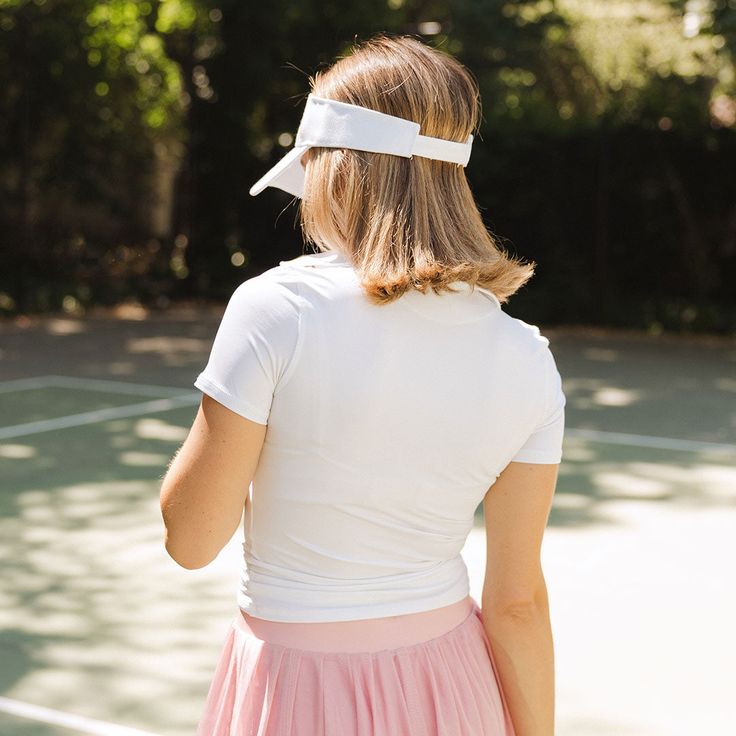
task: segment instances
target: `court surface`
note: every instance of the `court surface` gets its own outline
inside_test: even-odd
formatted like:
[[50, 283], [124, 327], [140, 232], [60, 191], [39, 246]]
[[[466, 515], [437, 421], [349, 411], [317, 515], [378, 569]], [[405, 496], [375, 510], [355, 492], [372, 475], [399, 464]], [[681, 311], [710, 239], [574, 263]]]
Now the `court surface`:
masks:
[[[0, 329], [0, 735], [5, 736], [100, 734], [107, 736], [192, 736], [234, 608], [241, 547], [237, 534], [212, 565], [197, 571], [182, 570], [165, 554], [158, 500], [159, 480], [190, 426], [200, 396], [190, 384], [204, 366], [219, 314], [180, 311], [143, 320], [96, 317], [79, 320], [50, 318]], [[543, 549], [555, 637], [558, 736], [682, 736], [736, 734], [736, 662], [734, 561], [736, 557], [736, 340], [657, 338], [635, 333], [543, 329], [557, 359], [567, 397], [567, 430], [559, 482]], [[484, 539], [481, 514], [464, 550], [475, 598], [480, 599], [484, 561]]]

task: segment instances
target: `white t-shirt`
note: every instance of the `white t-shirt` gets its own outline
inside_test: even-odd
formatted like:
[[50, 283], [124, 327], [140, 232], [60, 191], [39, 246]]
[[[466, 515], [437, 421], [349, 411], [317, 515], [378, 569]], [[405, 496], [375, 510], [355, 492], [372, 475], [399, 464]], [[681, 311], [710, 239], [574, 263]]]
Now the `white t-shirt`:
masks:
[[463, 599], [470, 591], [467, 571], [460, 553], [484, 495], [510, 461], [533, 463], [561, 462], [565, 398], [549, 342], [536, 327], [506, 314], [492, 292], [457, 281], [457, 294], [411, 291], [386, 306], [373, 305], [363, 293], [356, 272], [344, 254], [329, 252], [299, 256], [244, 282], [234, 292], [219, 327], [206, 368], [193, 384], [234, 412], [269, 427], [245, 508], [242, 576], [236, 602], [252, 616], [276, 621], [321, 622], [391, 616], [439, 608]]

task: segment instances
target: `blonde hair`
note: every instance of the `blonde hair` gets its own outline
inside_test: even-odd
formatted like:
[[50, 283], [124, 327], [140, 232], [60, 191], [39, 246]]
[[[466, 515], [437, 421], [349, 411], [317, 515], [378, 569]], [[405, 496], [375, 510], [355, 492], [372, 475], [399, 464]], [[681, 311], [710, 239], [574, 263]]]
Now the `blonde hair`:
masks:
[[[451, 282], [461, 281], [489, 289], [503, 304], [532, 277], [536, 264], [523, 262], [505, 253], [485, 226], [461, 165], [418, 157], [408, 158], [349, 149], [311, 148], [305, 156], [305, 190], [298, 209], [304, 240], [315, 244], [320, 251], [340, 250], [350, 259], [371, 302], [386, 305], [410, 289], [452, 291]], [[310, 78], [311, 92], [318, 96], [365, 107], [420, 123], [422, 135], [464, 142], [470, 133], [477, 133], [481, 111], [478, 86], [468, 70], [458, 60], [409, 36], [393, 37], [381, 34], [353, 47], [352, 53]]]

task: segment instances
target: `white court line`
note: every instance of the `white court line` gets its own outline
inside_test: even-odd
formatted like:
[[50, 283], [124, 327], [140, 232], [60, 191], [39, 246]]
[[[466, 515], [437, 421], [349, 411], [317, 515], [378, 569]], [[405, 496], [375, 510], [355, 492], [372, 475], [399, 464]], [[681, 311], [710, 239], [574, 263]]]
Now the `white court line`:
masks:
[[[119, 418], [124, 418], [165, 411], [197, 404], [202, 396], [198, 391], [194, 393], [117, 407], [96, 410], [73, 415], [0, 428], [0, 440], [32, 435], [54, 430], [92, 424]], [[566, 428], [565, 437], [588, 440], [604, 444], [613, 444], [637, 447], [646, 447], [674, 451], [697, 452], [712, 452], [721, 454], [736, 455], [736, 445], [644, 435], [610, 432], [598, 430]]]
[[147, 395], [158, 397], [169, 395], [180, 395], [181, 391], [185, 389], [168, 386], [159, 386], [121, 381], [61, 376], [52, 375], [48, 377], [51, 381], [51, 385], [55, 387], [95, 391], [109, 391], [115, 393], [138, 395]]
[[0, 712], [52, 725], [56, 725], [79, 732], [99, 736], [157, 736], [153, 733], [114, 724], [37, 705], [27, 703], [0, 696]]
[[0, 428], [0, 440], [32, 435], [44, 432], [102, 422], [114, 419], [125, 418], [166, 411], [199, 403], [201, 395], [198, 391], [178, 396], [116, 407], [100, 409], [83, 413]]
[[[736, 454], [736, 445], [721, 443], [587, 429], [565, 428], [565, 437], [594, 441], [599, 443], [690, 452], [711, 452], [732, 455]], [[158, 396], [162, 393], [179, 392], [176, 388], [136, 383], [52, 375], [0, 382], [0, 393], [46, 387], [59, 387], [84, 390], [117, 392], [123, 394]], [[154, 402], [102, 410], [4, 428], [0, 428], [0, 439], [5, 439], [102, 421], [112, 418], [131, 416], [147, 413], [146, 407]], [[134, 409], [133, 415], [125, 413], [108, 417], [104, 413], [122, 411]], [[188, 404], [181, 404], [154, 410], [162, 411]], [[192, 403], [196, 403], [195, 398], [200, 394], [192, 394]], [[5, 434], [20, 430], [22, 434]], [[182, 394], [170, 398], [183, 399]], [[77, 417], [85, 420], [77, 422]], [[65, 420], [73, 420], [69, 425]]]
[[43, 388], [48, 386], [50, 376], [38, 376], [27, 378], [17, 379], [0, 382], [0, 393], [28, 390], [38, 388]]
[[608, 444], [614, 444], [639, 447], [645, 447], [668, 450], [692, 452], [711, 452], [731, 454], [736, 455], [736, 445], [720, 443], [635, 434], [586, 429], [565, 428], [564, 437], [587, 440]]
[[162, 395], [179, 394], [182, 389], [169, 386], [160, 386], [122, 381], [109, 380], [53, 375], [47, 375], [0, 382], [0, 393], [10, 392], [53, 387], [93, 391], [101, 391], [113, 393], [160, 397]]

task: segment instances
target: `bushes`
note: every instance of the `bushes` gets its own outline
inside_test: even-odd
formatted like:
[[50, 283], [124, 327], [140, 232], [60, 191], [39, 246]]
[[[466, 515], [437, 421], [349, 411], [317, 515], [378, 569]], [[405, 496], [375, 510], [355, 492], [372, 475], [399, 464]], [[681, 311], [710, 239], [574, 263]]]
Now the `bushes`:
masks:
[[423, 39], [459, 56], [479, 78], [485, 120], [467, 174], [490, 227], [515, 252], [538, 263], [537, 276], [512, 300], [514, 314], [545, 323], [584, 323], [661, 329], [730, 332], [735, 331], [736, 183], [727, 163], [736, 160], [736, 105], [732, 67], [734, 14], [723, 2], [694, 20], [679, 1], [642, 4], [600, 0], [510, 3], [500, 0], [460, 0], [449, 4], [369, 0], [354, 4], [282, 0], [264, 3], [194, 0], [148, 2], [75, 0], [5, 0], [0, 13], [0, 312], [72, 309], [133, 297], [155, 306], [182, 297], [226, 299], [239, 281], [303, 251], [289, 196], [272, 190], [253, 200], [246, 190], [284, 151], [278, 137], [297, 128], [309, 73], [345, 50], [352, 39], [380, 31], [430, 34]]

